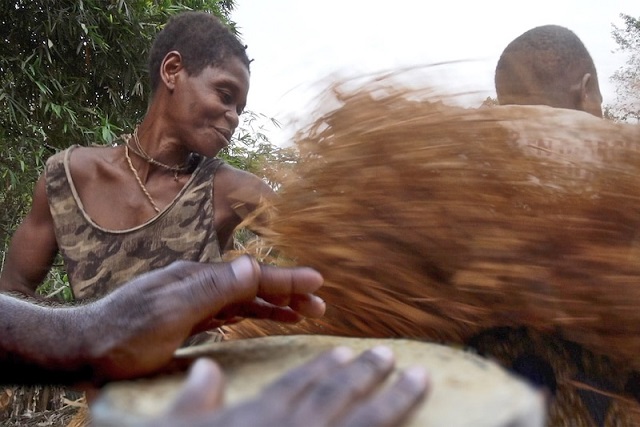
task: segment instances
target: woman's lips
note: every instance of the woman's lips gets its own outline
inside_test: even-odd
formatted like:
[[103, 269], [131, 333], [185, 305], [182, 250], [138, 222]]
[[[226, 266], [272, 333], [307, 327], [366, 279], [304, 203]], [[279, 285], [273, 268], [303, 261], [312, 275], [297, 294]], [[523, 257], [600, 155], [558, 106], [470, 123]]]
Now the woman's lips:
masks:
[[231, 131], [227, 129], [223, 128], [221, 128], [215, 127], [216, 131], [221, 134], [224, 138], [226, 140], [227, 144], [230, 143], [231, 137]]

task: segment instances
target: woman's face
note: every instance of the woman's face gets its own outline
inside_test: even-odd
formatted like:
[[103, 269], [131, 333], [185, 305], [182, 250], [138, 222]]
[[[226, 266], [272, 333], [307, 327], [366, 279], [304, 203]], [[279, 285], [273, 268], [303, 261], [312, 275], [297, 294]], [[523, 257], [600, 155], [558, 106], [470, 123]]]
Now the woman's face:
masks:
[[239, 116], [242, 112], [246, 104], [249, 87], [249, 72], [246, 66], [236, 57], [230, 57], [222, 66], [206, 67], [199, 75], [189, 75], [184, 68], [177, 74], [170, 107], [177, 131], [176, 137], [182, 142], [189, 151], [195, 152], [207, 157], [215, 157], [221, 149], [227, 146], [239, 122]]

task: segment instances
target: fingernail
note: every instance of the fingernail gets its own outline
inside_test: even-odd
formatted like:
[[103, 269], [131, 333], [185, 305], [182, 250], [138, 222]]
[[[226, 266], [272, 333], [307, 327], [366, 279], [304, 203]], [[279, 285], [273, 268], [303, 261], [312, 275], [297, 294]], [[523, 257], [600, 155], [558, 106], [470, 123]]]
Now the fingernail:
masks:
[[189, 378], [194, 381], [201, 382], [205, 381], [209, 383], [211, 376], [215, 375], [215, 364], [212, 360], [205, 358], [199, 358], [193, 363], [189, 372]]
[[234, 260], [230, 263], [232, 270], [236, 278], [241, 277], [246, 274], [252, 274], [254, 265], [253, 264], [253, 260], [249, 256], [245, 255]]
[[407, 380], [423, 388], [429, 381], [429, 375], [428, 371], [424, 368], [420, 366], [413, 366], [404, 370], [403, 374]]
[[347, 347], [343, 346], [338, 346], [331, 351], [331, 355], [338, 361], [341, 362], [345, 362], [351, 360], [353, 357], [353, 350]]
[[385, 346], [377, 346], [373, 348], [370, 351], [378, 357], [383, 360], [393, 360], [394, 356], [392, 351], [389, 347]]
[[326, 302], [321, 298], [316, 295], [311, 295], [312, 302], [315, 303], [322, 304], [326, 305]]

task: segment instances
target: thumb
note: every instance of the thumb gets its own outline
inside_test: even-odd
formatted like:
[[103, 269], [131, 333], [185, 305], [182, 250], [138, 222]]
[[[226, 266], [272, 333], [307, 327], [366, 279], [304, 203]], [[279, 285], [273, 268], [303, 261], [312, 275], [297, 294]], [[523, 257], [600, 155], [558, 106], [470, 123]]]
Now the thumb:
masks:
[[[253, 258], [247, 255], [243, 255], [229, 263], [225, 263], [203, 266], [194, 276], [190, 277], [188, 285], [180, 287], [193, 304], [193, 309], [198, 306], [199, 310], [191, 311], [194, 315], [199, 317], [199, 321], [205, 320], [207, 316], [215, 316], [222, 310], [235, 304], [254, 301], [257, 296], [265, 301], [280, 306], [287, 305], [293, 301], [299, 306], [298, 301], [302, 297], [305, 302], [309, 299], [308, 295], [318, 290], [323, 285], [323, 278], [317, 271], [306, 267], [281, 268], [273, 266], [261, 265]], [[325, 312], [323, 307], [320, 311]]]
[[255, 259], [248, 255], [243, 255], [230, 262], [233, 273], [236, 279], [240, 284], [244, 283], [251, 284], [255, 289], [256, 294], [257, 292], [257, 286], [260, 276], [260, 266]]
[[204, 358], [200, 358], [195, 361], [190, 370], [186, 381], [166, 413], [167, 416], [186, 415], [191, 415], [208, 411], [212, 411], [220, 407], [223, 401], [224, 387], [224, 380], [223, 375], [218, 365], [210, 359]]
[[191, 305], [191, 313], [203, 319], [209, 316], [214, 316], [221, 310], [230, 305], [245, 301], [252, 301], [258, 293], [260, 270], [258, 263], [249, 256], [243, 256], [229, 263], [224, 262], [209, 265], [201, 264], [180, 288]]

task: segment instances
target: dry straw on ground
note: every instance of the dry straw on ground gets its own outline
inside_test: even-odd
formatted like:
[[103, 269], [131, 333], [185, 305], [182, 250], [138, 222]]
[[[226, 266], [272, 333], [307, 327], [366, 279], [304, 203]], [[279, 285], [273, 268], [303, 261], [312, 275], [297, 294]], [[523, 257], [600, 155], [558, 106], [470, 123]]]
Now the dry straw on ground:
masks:
[[283, 183], [280, 197], [270, 209], [271, 221], [263, 231], [264, 241], [299, 264], [317, 268], [327, 281], [320, 293], [331, 307], [324, 320], [289, 328], [242, 325], [234, 328], [238, 337], [266, 333], [328, 333], [351, 336], [414, 337], [463, 344], [480, 332], [495, 327], [527, 327], [531, 331], [578, 343], [588, 352], [608, 358], [623, 377], [640, 368], [640, 235], [640, 127], [597, 119], [585, 113], [544, 107], [489, 107], [470, 109], [448, 106], [452, 98], [411, 91], [377, 82], [350, 92], [333, 87], [341, 107], [325, 114], [295, 139], [302, 156], [293, 176]]

